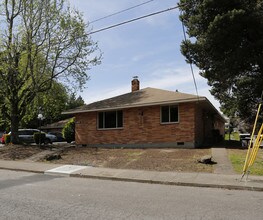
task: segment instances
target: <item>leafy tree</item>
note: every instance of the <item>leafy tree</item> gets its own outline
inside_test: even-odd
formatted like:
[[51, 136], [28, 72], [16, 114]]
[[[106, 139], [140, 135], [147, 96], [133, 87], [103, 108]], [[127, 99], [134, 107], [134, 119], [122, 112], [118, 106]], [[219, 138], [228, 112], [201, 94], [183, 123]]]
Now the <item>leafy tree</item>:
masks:
[[66, 108], [66, 104], [68, 100], [68, 96], [66, 88], [61, 84], [56, 82], [54, 82], [50, 90], [46, 92], [37, 95], [33, 101], [32, 101], [30, 106], [27, 107], [26, 115], [22, 118], [21, 125], [23, 127], [36, 128], [40, 126], [40, 122], [37, 115], [41, 113], [44, 117], [44, 121], [42, 125], [45, 123], [50, 123], [61, 120], [62, 119], [61, 112], [65, 110]]
[[[21, 124], [22, 127], [35, 128], [45, 124], [51, 123], [68, 118], [68, 115], [62, 115], [61, 113], [66, 110], [78, 107], [84, 105], [84, 101], [81, 96], [76, 97], [75, 93], [68, 93], [67, 89], [63, 85], [59, 83], [54, 82], [50, 90], [44, 93], [38, 94], [33, 101], [32, 105], [28, 106], [27, 111], [25, 115], [22, 119]], [[45, 117], [41, 122], [38, 118], [38, 114], [42, 113], [41, 114]]]
[[[23, 117], [20, 122], [20, 126], [24, 128], [38, 128], [38, 127], [46, 124], [51, 123], [68, 118], [68, 115], [63, 115], [60, 113], [66, 110], [74, 108], [84, 105], [84, 101], [81, 96], [76, 97], [76, 93], [69, 93], [65, 87], [60, 83], [54, 81], [50, 90], [43, 93], [38, 94], [32, 102], [27, 107], [26, 113]], [[5, 105], [2, 105], [2, 110], [0, 109], [1, 114], [0, 115], [0, 122], [2, 126], [1, 130], [5, 130], [9, 128], [10, 121], [4, 117], [5, 115]], [[42, 113], [41, 114], [45, 117], [41, 122], [38, 118], [38, 114]]]
[[0, 93], [5, 97], [6, 117], [11, 121], [12, 142], [17, 144], [18, 140], [17, 134], [19, 123], [26, 113], [28, 107], [38, 94], [48, 91], [52, 86], [53, 82], [58, 79], [62, 82], [81, 88], [88, 78], [87, 71], [92, 65], [100, 64], [100, 55], [96, 56], [97, 44], [92, 41], [86, 31], [86, 25], [83, 20], [82, 16], [76, 9], [71, 9], [65, 0], [2, 0], [0, 3], [0, 18], [1, 22], [0, 39], [0, 78], [2, 86]]
[[0, 95], [0, 131], [4, 131], [8, 132], [9, 131], [8, 129], [10, 126], [10, 122], [7, 117], [7, 110], [6, 106], [4, 102], [5, 97]]
[[181, 0], [181, 14], [180, 18], [185, 26], [190, 39], [182, 42], [181, 49], [182, 54], [186, 57], [187, 62], [195, 64], [200, 70], [200, 74], [208, 80], [208, 84], [212, 87], [211, 92], [220, 102], [222, 107], [221, 110], [227, 115], [233, 117], [238, 116], [251, 122], [254, 118], [258, 103], [259, 103], [263, 88], [263, 1], [261, 0], [197, 0]]
[[69, 96], [69, 98], [67, 104], [66, 109], [73, 109], [80, 106], [84, 105], [85, 103], [82, 97], [80, 96], [79, 95], [77, 99], [76, 96], [76, 94], [75, 93], [71, 93]]

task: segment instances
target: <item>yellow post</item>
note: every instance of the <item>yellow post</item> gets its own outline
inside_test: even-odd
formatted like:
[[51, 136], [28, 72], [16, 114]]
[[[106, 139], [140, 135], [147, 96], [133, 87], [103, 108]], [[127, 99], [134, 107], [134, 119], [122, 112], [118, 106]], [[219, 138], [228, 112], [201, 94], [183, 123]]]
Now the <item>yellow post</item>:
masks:
[[253, 146], [253, 148], [250, 159], [248, 164], [248, 168], [249, 167], [253, 165], [257, 155], [259, 149], [260, 143], [261, 145], [262, 139], [263, 137], [261, 136], [263, 131], [263, 124], [262, 124], [259, 132], [258, 133], [257, 137]]
[[255, 120], [253, 129], [250, 140], [247, 153], [243, 169], [243, 177], [244, 175], [247, 171], [248, 165], [248, 159], [250, 155], [250, 153], [252, 142], [254, 135], [257, 122], [259, 114], [261, 107], [261, 103], [260, 103], [258, 108], [257, 113]]

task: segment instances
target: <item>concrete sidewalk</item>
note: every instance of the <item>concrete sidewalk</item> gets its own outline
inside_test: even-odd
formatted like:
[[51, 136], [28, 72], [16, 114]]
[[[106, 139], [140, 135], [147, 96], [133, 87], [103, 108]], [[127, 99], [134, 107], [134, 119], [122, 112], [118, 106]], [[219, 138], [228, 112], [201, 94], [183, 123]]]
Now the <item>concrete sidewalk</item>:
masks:
[[214, 165], [214, 173], [217, 174], [235, 174], [234, 170], [230, 161], [228, 157], [227, 150], [226, 148], [211, 148], [211, 150], [213, 161], [215, 161], [217, 164]]
[[263, 176], [249, 176], [247, 181], [245, 176], [242, 181], [240, 181], [241, 175], [234, 175], [202, 173], [191, 173], [169, 172], [146, 171], [140, 170], [115, 169], [103, 168], [99, 168], [84, 166], [64, 165], [21, 161], [10, 161], [0, 160], [0, 169], [4, 169], [18, 171], [23, 171], [39, 173], [43, 173], [51, 175], [64, 175], [72, 177], [92, 178], [113, 180], [120, 181], [126, 181], [148, 183], [156, 184], [177, 185], [183, 186], [204, 187], [219, 188], [241, 190], [263, 191]]

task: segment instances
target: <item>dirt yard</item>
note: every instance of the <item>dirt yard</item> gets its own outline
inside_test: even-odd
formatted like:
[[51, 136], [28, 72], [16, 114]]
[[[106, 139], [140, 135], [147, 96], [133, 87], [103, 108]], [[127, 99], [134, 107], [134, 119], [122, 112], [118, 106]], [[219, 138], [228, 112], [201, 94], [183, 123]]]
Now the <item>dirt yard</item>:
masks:
[[15, 145], [3, 145], [3, 147], [0, 147], [0, 159], [7, 160], [23, 160], [29, 157], [42, 151], [44, 150], [42, 149], [41, 149], [37, 146], [33, 146]]
[[65, 150], [61, 155], [62, 159], [52, 162], [55, 163], [67, 164], [82, 165], [88, 165], [98, 167], [116, 168], [123, 169], [136, 169], [156, 171], [167, 171], [190, 172], [212, 172], [213, 170], [212, 165], [207, 165], [201, 164], [196, 161], [204, 155], [211, 155], [211, 149], [104, 149], [76, 148], [72, 147]]
[[[211, 149], [100, 149], [80, 147], [67, 147], [61, 154], [62, 159], [52, 161], [51, 163], [83, 165], [88, 165], [96, 167], [127, 169], [149, 170], [154, 171], [166, 171], [189, 172], [213, 172], [213, 166], [198, 163], [197, 160], [206, 155], [211, 155]], [[29, 157], [42, 151], [44, 151], [37, 146], [11, 145], [0, 147], [0, 159], [9, 160], [24, 160]], [[42, 159], [41, 162], [47, 162], [46, 160]]]

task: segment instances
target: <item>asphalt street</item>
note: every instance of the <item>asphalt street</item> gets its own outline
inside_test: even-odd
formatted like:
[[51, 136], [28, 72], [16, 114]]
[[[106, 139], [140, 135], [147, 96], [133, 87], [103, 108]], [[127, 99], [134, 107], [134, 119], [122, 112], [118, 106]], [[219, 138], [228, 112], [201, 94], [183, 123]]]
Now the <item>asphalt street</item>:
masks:
[[203, 219], [236, 219], [240, 220], [245, 219], [262, 219], [263, 213], [263, 196], [262, 192], [245, 191], [204, 188], [172, 186], [153, 184], [136, 183], [105, 180], [86, 179], [67, 177], [0, 170], [0, 219], [92, 219]]

